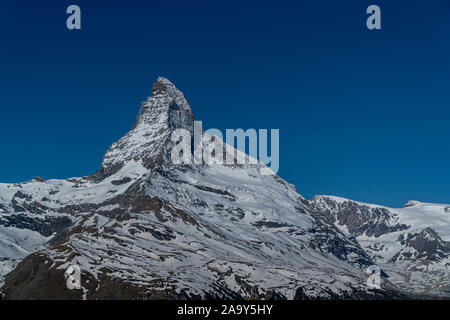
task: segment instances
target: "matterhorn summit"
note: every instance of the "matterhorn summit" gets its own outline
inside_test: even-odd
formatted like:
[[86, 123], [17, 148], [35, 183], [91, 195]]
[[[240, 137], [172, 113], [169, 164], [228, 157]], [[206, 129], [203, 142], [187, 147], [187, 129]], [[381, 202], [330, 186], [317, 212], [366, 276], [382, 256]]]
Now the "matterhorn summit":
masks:
[[130, 132], [112, 145], [105, 154], [100, 169], [94, 176], [95, 179], [101, 179], [115, 173], [131, 162], [140, 162], [144, 168], [151, 169], [162, 164], [165, 158], [166, 147], [170, 140], [170, 135], [173, 130], [182, 128], [193, 132], [194, 121], [194, 117], [190, 107], [182, 92], [177, 89], [167, 78], [159, 77], [154, 83], [151, 90], [151, 96], [142, 102], [137, 118]]

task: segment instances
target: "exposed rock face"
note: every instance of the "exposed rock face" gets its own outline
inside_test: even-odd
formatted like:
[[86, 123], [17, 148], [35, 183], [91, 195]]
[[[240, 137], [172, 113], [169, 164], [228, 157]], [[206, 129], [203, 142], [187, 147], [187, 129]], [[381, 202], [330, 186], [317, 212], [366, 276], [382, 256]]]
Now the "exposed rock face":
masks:
[[72, 220], [67, 217], [60, 217], [42, 216], [44, 217], [37, 216], [37, 217], [24, 214], [13, 214], [11, 215], [5, 215], [1, 217], [0, 224], [1, 225], [8, 228], [12, 227], [20, 229], [25, 229], [38, 232], [40, 234], [45, 237], [48, 237], [63, 230], [72, 224]]
[[390, 260], [392, 263], [404, 261], [414, 261], [418, 260], [421, 261], [423, 266], [428, 266], [437, 263], [444, 263], [445, 267], [450, 267], [450, 262], [448, 259], [450, 256], [450, 242], [444, 241], [437, 233], [437, 232], [430, 228], [424, 228], [421, 232], [415, 233], [408, 233], [404, 236], [402, 235], [399, 240], [403, 247], [400, 251], [395, 254]]
[[8, 299], [15, 299], [48, 300], [46, 299], [55, 300], [65, 299], [72, 300], [81, 300], [83, 292], [79, 290], [68, 290], [63, 280], [65, 269], [60, 269], [52, 268], [52, 262], [45, 257], [38, 254], [32, 254], [19, 263], [15, 271], [8, 276], [8, 280], [3, 288], [4, 292], [7, 292]]
[[449, 242], [450, 238], [450, 218], [448, 214], [446, 205], [426, 204], [416, 201], [409, 201], [400, 209], [395, 209], [329, 196], [316, 196], [310, 200], [311, 207], [315, 212], [335, 225], [350, 236], [354, 236], [363, 248], [382, 268], [388, 275], [390, 280], [403, 289], [415, 294], [449, 296], [450, 280], [449, 274], [450, 260]]
[[186, 129], [193, 134], [194, 121], [194, 117], [190, 107], [184, 96], [171, 82], [164, 78], [160, 77], [154, 82], [151, 92], [151, 96], [142, 103], [137, 117], [131, 131], [118, 141], [111, 145], [111, 146], [105, 154], [100, 169], [91, 177], [98, 181], [116, 173], [130, 161], [142, 161], [142, 165], [147, 169], [151, 169], [166, 162], [170, 159], [168, 155], [170, 151], [170, 135], [173, 130], [178, 129]]
[[[0, 236], [5, 233], [7, 241], [0, 241], [0, 281], [4, 280], [3, 291], [7, 299], [51, 299], [56, 297], [71, 299], [115, 299], [256, 298], [261, 299], [372, 298], [407, 297], [385, 278], [380, 290], [368, 290], [366, 268], [375, 263], [354, 237], [348, 236], [335, 221], [352, 222], [352, 228], [360, 233], [377, 235], [386, 230], [396, 232], [404, 227], [400, 224], [380, 222], [378, 226], [371, 226], [354, 214], [351, 219], [319, 211], [295, 191], [295, 187], [276, 176], [260, 175], [262, 163], [251, 165], [173, 165], [167, 156], [172, 147], [170, 133], [179, 128], [193, 131], [193, 114], [184, 96], [168, 79], [158, 78], [151, 89], [151, 96], [143, 102], [131, 131], [109, 148], [98, 171], [93, 176], [63, 180], [36, 179], [20, 184], [0, 184]], [[82, 291], [70, 291], [65, 286], [64, 271], [71, 264], [80, 266], [82, 274]], [[384, 210], [363, 210], [366, 219], [384, 219], [387, 214]], [[346, 210], [355, 206], [349, 205], [338, 209]]]
[[362, 205], [354, 201], [348, 200], [340, 201], [336, 201], [332, 198], [322, 197], [318, 196], [311, 199], [311, 203], [314, 209], [331, 222], [340, 226], [345, 226], [350, 234], [354, 236], [360, 236], [362, 235], [378, 237], [387, 233], [409, 229], [409, 225], [398, 223], [398, 217], [386, 208], [378, 206], [372, 206]]

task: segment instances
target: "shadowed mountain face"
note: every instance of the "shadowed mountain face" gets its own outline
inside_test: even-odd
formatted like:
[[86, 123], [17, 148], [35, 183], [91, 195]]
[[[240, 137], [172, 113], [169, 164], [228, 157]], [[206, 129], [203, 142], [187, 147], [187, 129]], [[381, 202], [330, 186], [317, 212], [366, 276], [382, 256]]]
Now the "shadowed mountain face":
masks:
[[[368, 290], [366, 269], [377, 261], [372, 251], [364, 250], [358, 241], [344, 230], [340, 221], [345, 221], [357, 236], [377, 236], [410, 230], [407, 224], [393, 219], [389, 210], [361, 210], [361, 217], [354, 213], [354, 205], [338, 208], [338, 216], [318, 208], [317, 204], [306, 200], [296, 192], [295, 188], [277, 176], [260, 175], [263, 164], [245, 165], [173, 165], [169, 159], [173, 144], [170, 138], [173, 130], [181, 128], [193, 132], [193, 113], [183, 94], [166, 78], [158, 78], [152, 88], [150, 97], [143, 102], [131, 131], [109, 148], [98, 171], [91, 176], [64, 180], [44, 180], [39, 178], [19, 184], [0, 184], [0, 283], [6, 299], [115, 299], [246, 298], [272, 299], [353, 298], [401, 298], [408, 297], [387, 279], [383, 280], [381, 290]], [[64, 272], [70, 264], [81, 268], [81, 290], [67, 290]], [[430, 245], [421, 243], [423, 237], [404, 238], [409, 246], [429, 251]], [[350, 216], [341, 215], [349, 208], [353, 209]], [[378, 219], [375, 226], [370, 226], [369, 219]], [[437, 247], [441, 250], [447, 245], [442, 242]]]
[[448, 205], [428, 204], [410, 200], [403, 208], [396, 209], [358, 202], [342, 198], [327, 196], [316, 196], [309, 201], [311, 209], [350, 236], [354, 236], [367, 253], [387, 274], [392, 282], [402, 289], [415, 294], [450, 296], [450, 210]]

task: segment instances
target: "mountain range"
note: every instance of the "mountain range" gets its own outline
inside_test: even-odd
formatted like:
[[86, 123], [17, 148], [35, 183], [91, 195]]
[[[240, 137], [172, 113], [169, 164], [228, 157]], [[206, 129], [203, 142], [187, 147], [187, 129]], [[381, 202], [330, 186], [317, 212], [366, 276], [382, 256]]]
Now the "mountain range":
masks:
[[[403, 208], [396, 209], [330, 196], [316, 196], [309, 200], [298, 194], [295, 187], [276, 175], [261, 175], [264, 164], [173, 164], [170, 155], [174, 145], [170, 136], [175, 129], [185, 129], [193, 133], [194, 115], [186, 98], [168, 79], [160, 77], [153, 84], [150, 97], [143, 101], [132, 129], [106, 151], [100, 168], [92, 175], [64, 180], [35, 178], [24, 183], [0, 184], [0, 287], [4, 299], [379, 299], [450, 298], [449, 268], [450, 264], [450, 205], [430, 204], [410, 200]], [[81, 269], [81, 290], [69, 290], [66, 285], [65, 271], [72, 264]], [[368, 287], [368, 269], [374, 265], [381, 270], [381, 288]], [[240, 151], [233, 150], [235, 159]]]

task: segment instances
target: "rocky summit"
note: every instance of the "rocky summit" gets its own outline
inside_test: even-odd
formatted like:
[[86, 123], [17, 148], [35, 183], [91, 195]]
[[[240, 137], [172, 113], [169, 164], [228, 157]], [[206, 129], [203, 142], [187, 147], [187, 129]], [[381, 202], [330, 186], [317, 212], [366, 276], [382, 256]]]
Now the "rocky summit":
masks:
[[[7, 299], [342, 299], [387, 299], [434, 296], [445, 297], [450, 295], [448, 282], [450, 206], [413, 203], [402, 209], [393, 209], [360, 203], [340, 198], [320, 196], [307, 200], [297, 193], [295, 187], [275, 175], [260, 175], [262, 163], [251, 164], [175, 165], [170, 161], [171, 133], [180, 128], [193, 132], [194, 116], [185, 96], [167, 79], [160, 77], [153, 84], [150, 97], [143, 101], [131, 131], [108, 148], [98, 171], [89, 176], [62, 180], [36, 178], [30, 181], [14, 184], [0, 184], [0, 286], [3, 297]], [[81, 289], [68, 290], [64, 272], [71, 264], [81, 269]], [[367, 268], [377, 264], [382, 270], [381, 288], [367, 286]]]

